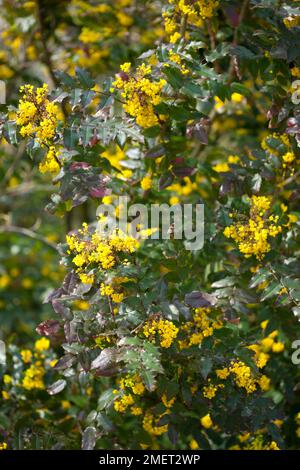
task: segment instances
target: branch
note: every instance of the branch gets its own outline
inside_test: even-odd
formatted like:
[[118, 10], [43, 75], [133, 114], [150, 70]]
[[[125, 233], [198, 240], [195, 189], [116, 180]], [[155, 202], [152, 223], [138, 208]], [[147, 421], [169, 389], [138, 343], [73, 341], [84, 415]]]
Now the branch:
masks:
[[56, 244], [53, 243], [41, 235], [37, 234], [37, 233], [30, 229], [15, 226], [11, 225], [6, 225], [8, 226], [4, 226], [0, 227], [0, 234], [12, 233], [24, 236], [41, 242], [56, 251], [58, 251]]
[[[235, 46], [238, 44], [238, 36], [239, 28], [244, 19], [247, 9], [249, 2], [249, 0], [244, 0], [241, 9], [237, 26], [235, 27], [232, 45]], [[229, 78], [233, 78], [232, 77], [235, 71], [236, 56], [232, 55], [229, 71]]]

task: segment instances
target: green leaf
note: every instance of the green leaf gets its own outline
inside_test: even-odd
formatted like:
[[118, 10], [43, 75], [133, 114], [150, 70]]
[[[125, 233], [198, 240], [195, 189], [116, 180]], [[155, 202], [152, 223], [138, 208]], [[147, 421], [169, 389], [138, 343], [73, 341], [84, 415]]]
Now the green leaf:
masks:
[[78, 131], [79, 130], [73, 127], [68, 127], [66, 129], [65, 127], [63, 138], [64, 140], [64, 144], [68, 150], [75, 149], [79, 140]]
[[102, 393], [98, 399], [97, 410], [100, 411], [104, 409], [109, 407], [112, 403], [113, 402], [116, 395], [113, 392], [113, 388], [110, 388]]
[[84, 88], [88, 88], [89, 89], [94, 87], [95, 83], [95, 82], [91, 77], [89, 73], [85, 70], [79, 67], [76, 67], [76, 76], [81, 84], [82, 84]]
[[263, 301], [268, 299], [277, 295], [282, 288], [281, 284], [277, 281], [275, 281], [273, 282], [267, 286], [262, 295], [260, 300]]

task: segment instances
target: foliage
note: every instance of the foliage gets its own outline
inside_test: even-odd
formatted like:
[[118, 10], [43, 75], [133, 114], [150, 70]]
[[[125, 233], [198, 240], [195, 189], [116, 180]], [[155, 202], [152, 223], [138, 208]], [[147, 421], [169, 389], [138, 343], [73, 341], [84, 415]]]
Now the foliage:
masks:
[[[299, 37], [300, 1], [260, 0], [222, 0], [116, 1], [75, 1], [58, 3], [58, 9], [44, 1], [4, 3], [0, 78], [8, 79], [8, 108], [3, 107], [2, 126], [3, 221], [3, 268], [0, 279], [2, 307], [10, 314], [11, 287], [23, 286], [17, 305], [18, 315], [27, 310], [32, 312], [44, 341], [51, 340], [44, 353], [26, 345], [31, 354], [28, 364], [22, 355], [23, 341], [11, 324], [6, 333], [11, 344], [2, 389], [4, 404], [1, 420], [4, 442], [17, 449], [15, 436], [29, 426], [40, 440], [25, 439], [25, 447], [192, 449], [295, 449], [299, 444], [299, 369], [291, 360], [293, 340], [298, 339], [300, 303], [299, 273], [299, 106], [296, 95], [300, 73]], [[168, 241], [155, 236], [161, 232], [161, 226], [149, 228], [140, 224], [138, 238], [118, 230], [104, 238], [96, 229], [106, 218], [96, 207], [101, 203], [114, 205], [114, 215], [121, 220], [120, 196], [127, 196], [128, 204], [144, 204], [150, 214], [152, 204], [205, 204], [205, 247], [195, 252], [173, 234], [171, 221]], [[28, 199], [19, 201], [31, 182], [40, 192], [32, 196], [33, 212], [46, 221], [40, 229], [27, 222], [25, 215]], [[20, 252], [30, 263], [19, 281]], [[35, 239], [31, 250], [19, 236], [23, 234]], [[43, 315], [31, 304], [44, 298]], [[16, 403], [18, 412], [9, 427], [7, 419]], [[50, 239], [59, 232], [58, 256]], [[44, 261], [49, 270], [41, 277], [38, 270]], [[49, 215], [38, 215], [44, 202]], [[28, 424], [28, 409], [37, 409]], [[27, 375], [34, 385], [23, 386]], [[58, 283], [64, 269], [65, 279]], [[60, 255], [62, 269], [57, 268]]]

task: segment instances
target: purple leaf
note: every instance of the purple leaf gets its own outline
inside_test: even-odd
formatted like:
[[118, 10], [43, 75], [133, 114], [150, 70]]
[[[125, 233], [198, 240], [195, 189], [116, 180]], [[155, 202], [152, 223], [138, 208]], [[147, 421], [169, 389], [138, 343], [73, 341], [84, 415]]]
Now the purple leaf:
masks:
[[216, 297], [210, 294], [204, 293], [202, 293], [198, 291], [193, 291], [185, 296], [185, 303], [193, 308], [205, 307], [209, 307], [214, 305], [216, 302]]

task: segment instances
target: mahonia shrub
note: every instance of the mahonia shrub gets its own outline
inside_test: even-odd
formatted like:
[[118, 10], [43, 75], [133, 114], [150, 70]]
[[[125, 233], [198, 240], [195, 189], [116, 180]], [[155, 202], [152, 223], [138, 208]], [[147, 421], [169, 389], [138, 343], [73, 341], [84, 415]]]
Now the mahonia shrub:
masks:
[[[292, 358], [294, 341], [299, 337], [300, 296], [299, 279], [299, 177], [300, 135], [299, 104], [300, 53], [295, 46], [300, 38], [300, 1], [260, 0], [196, 0], [69, 2], [54, 19], [42, 2], [25, 2], [19, 15], [25, 17], [36, 14], [27, 9], [38, 9], [40, 24], [31, 21], [34, 44], [28, 43], [27, 30], [24, 26], [25, 55], [41, 54], [52, 84], [42, 83], [39, 76], [15, 89], [7, 113], [3, 113], [2, 134], [10, 148], [24, 147], [35, 168], [53, 185], [53, 195], [47, 198], [47, 211], [68, 221], [65, 239], [57, 246], [65, 276], [61, 284], [44, 296], [54, 311], [36, 327], [44, 342], [35, 344], [36, 352], [16, 350], [18, 373], [4, 372], [2, 396], [9, 410], [10, 394], [19, 398], [21, 410], [29, 392], [45, 394], [47, 389], [54, 402], [41, 395], [51, 412], [43, 425], [63, 419], [63, 412], [54, 407], [63, 399], [69, 436], [64, 447], [131, 449], [210, 449], [273, 450], [298, 448], [300, 436], [299, 368]], [[137, 236], [117, 228], [104, 237], [99, 228], [109, 216], [96, 208], [101, 204], [112, 205], [115, 218], [121, 222], [125, 199], [130, 204], [142, 205], [150, 215], [153, 204], [204, 204], [204, 248], [190, 251], [185, 241], [177, 238], [171, 220], [168, 239], [161, 238], [162, 225], [150, 228], [139, 221]], [[17, 33], [11, 25], [1, 37], [6, 49], [19, 49], [22, 38], [11, 40]], [[3, 64], [0, 72], [10, 79], [18, 69]], [[1, 446], [14, 446], [9, 431]], [[8, 25], [12, 14], [9, 4], [6, 11]], [[57, 34], [50, 35], [50, 18]], [[65, 428], [57, 426], [57, 436]]]

